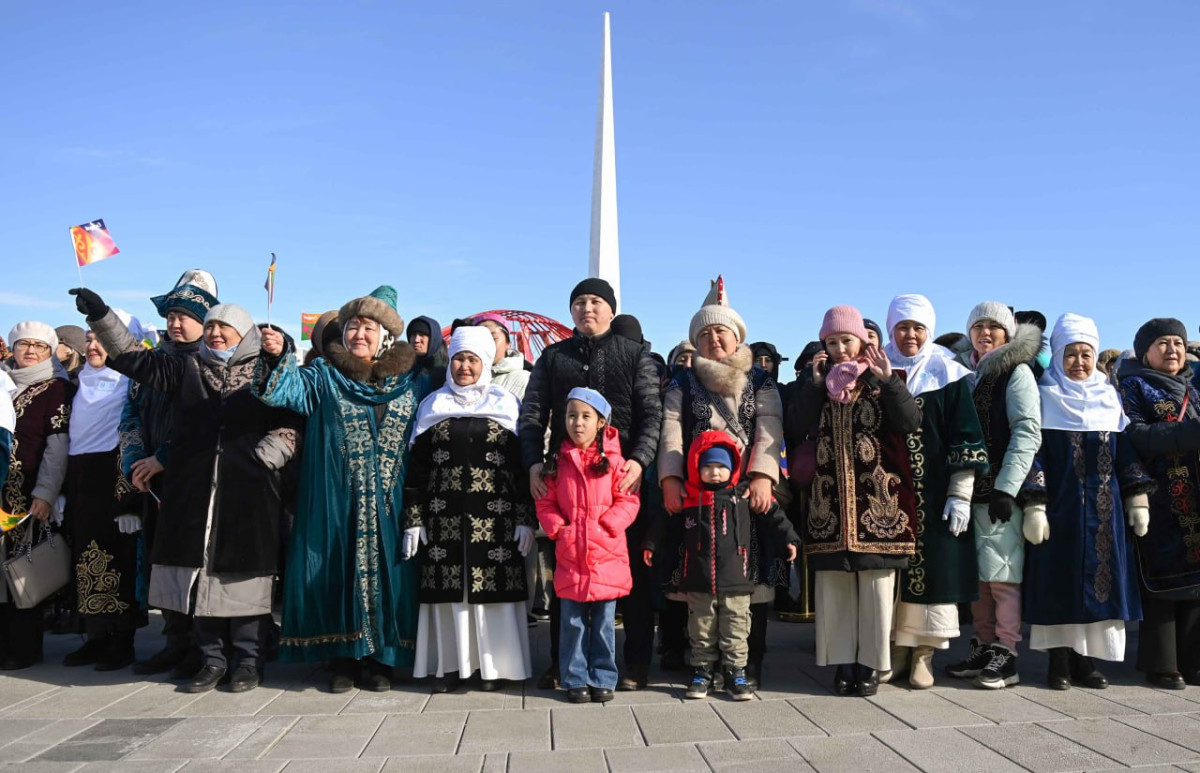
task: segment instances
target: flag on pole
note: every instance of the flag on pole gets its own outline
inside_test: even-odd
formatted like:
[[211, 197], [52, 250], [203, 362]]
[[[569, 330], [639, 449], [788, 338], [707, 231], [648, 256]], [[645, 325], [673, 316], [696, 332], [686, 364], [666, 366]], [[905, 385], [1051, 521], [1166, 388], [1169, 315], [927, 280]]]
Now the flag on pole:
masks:
[[120, 252], [106, 228], [102, 218], [75, 226], [71, 226], [70, 230], [78, 265], [82, 267], [114, 255]]
[[276, 254], [271, 252], [272, 258], [271, 264], [269, 265], [267, 278], [264, 287], [268, 294], [268, 307], [273, 303], [273, 297], [275, 280]]
[[302, 313], [301, 340], [306, 341], [311, 340], [315, 325], [322, 315], [319, 313]]

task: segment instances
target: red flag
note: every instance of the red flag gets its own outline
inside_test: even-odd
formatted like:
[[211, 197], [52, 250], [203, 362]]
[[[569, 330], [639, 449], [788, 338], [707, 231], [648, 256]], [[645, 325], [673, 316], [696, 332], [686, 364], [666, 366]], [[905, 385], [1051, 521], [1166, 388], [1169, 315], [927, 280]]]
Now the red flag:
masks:
[[81, 267], [112, 256], [120, 252], [106, 228], [103, 219], [98, 219], [87, 223], [71, 227], [70, 231], [78, 264]]

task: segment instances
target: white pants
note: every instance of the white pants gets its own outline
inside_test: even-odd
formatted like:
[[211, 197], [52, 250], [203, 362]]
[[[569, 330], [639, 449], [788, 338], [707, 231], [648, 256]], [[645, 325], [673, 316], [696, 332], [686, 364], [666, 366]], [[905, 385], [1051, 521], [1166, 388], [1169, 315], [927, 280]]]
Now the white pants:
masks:
[[890, 637], [895, 599], [895, 570], [871, 570], [858, 572], [820, 571], [815, 573], [815, 632], [817, 665], [849, 664], [858, 663], [880, 671], [890, 670]]
[[950, 640], [960, 636], [958, 610], [956, 604], [921, 604], [899, 601], [895, 607], [895, 645], [902, 647], [930, 646], [936, 649], [948, 649]]
[[1119, 662], [1123, 660], [1126, 640], [1125, 620], [1107, 620], [1087, 624], [1031, 625], [1030, 632], [1030, 649], [1044, 651], [1054, 648], [1063, 647], [1070, 648], [1080, 655], [1108, 661]]

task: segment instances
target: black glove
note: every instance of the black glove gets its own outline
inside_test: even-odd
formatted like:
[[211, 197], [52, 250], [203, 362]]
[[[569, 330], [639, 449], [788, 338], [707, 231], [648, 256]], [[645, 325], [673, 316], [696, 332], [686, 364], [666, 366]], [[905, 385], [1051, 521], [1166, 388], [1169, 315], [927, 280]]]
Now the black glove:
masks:
[[89, 289], [81, 287], [69, 290], [69, 294], [76, 296], [76, 306], [78, 311], [86, 316], [88, 321], [97, 321], [104, 317], [109, 311], [109, 307], [98, 294]]
[[1016, 507], [1016, 502], [1014, 498], [1005, 492], [998, 489], [994, 489], [991, 495], [989, 506], [989, 516], [993, 524], [998, 523], [1008, 523], [1011, 519], [1013, 513]]

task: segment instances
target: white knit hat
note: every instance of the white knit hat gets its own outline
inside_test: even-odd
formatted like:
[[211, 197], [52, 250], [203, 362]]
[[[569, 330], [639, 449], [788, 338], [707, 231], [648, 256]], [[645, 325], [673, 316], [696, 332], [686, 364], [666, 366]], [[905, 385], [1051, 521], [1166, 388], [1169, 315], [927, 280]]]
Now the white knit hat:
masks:
[[254, 326], [253, 318], [247, 310], [239, 305], [230, 303], [214, 305], [207, 313], [204, 319], [205, 324], [215, 321], [231, 326], [244, 338]]
[[10, 349], [14, 347], [18, 340], [33, 340], [46, 343], [52, 351], [57, 348], [59, 340], [54, 328], [45, 323], [29, 320], [17, 324], [10, 331], [8, 338]]
[[722, 325], [735, 331], [739, 343], [744, 342], [747, 336], [746, 326], [740, 315], [729, 306], [722, 276], [718, 276], [717, 280], [713, 281], [709, 292], [700, 310], [693, 316], [689, 328], [689, 339], [695, 346], [700, 331], [711, 325]]
[[1007, 339], [1011, 341], [1015, 337], [1017, 324], [1012, 310], [1005, 304], [994, 301], [985, 301], [976, 305], [969, 314], [967, 325], [968, 334], [975, 323], [981, 320], [991, 320], [1001, 325], [1006, 331]]

